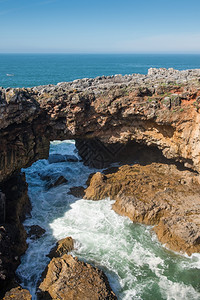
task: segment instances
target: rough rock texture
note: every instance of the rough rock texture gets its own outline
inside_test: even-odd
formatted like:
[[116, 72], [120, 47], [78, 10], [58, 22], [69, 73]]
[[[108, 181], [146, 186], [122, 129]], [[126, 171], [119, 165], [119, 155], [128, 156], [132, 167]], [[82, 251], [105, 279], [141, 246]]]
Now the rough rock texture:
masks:
[[13, 287], [15, 279], [15, 271], [18, 266], [20, 262], [20, 256], [24, 253], [27, 248], [26, 239], [26, 232], [22, 224], [26, 213], [30, 212], [30, 204], [29, 199], [27, 193], [27, 183], [26, 185], [24, 174], [16, 175], [12, 177], [1, 185], [2, 192], [5, 194], [5, 218], [4, 222], [0, 226], [0, 297], [2, 297], [4, 292], [9, 288]]
[[67, 237], [65, 238], [60, 240], [56, 243], [55, 247], [52, 248], [48, 256], [49, 257], [51, 258], [56, 257], [60, 257], [65, 254], [66, 254], [74, 249], [74, 242], [72, 238], [71, 237]]
[[174, 159], [185, 163], [192, 168], [198, 171], [200, 170], [199, 113], [200, 91], [200, 70], [177, 71], [172, 69], [151, 69], [147, 75], [134, 74], [129, 76], [123, 76], [99, 77], [95, 79], [83, 79], [68, 83], [60, 83], [55, 86], [51, 85], [31, 88], [0, 89], [0, 141], [0, 182], [4, 180], [17, 170], [30, 164], [40, 158], [48, 158], [49, 140], [60, 139], [97, 139], [106, 146], [114, 143], [125, 144], [129, 141], [133, 140], [148, 146], [154, 146], [162, 150], [165, 157]]
[[93, 300], [117, 299], [115, 295], [112, 291], [109, 285], [107, 278], [103, 272], [94, 267], [89, 264], [80, 261], [75, 257], [66, 254], [61, 257], [55, 258], [49, 263], [46, 276], [44, 280], [40, 285], [39, 288], [41, 292], [39, 294], [39, 299], [45, 299], [82, 300], [94, 299]]
[[145, 166], [137, 165], [129, 166], [127, 165], [120, 167], [117, 172], [110, 174], [103, 174], [98, 172], [91, 178], [89, 187], [86, 190], [85, 198], [90, 199], [97, 200], [109, 197], [117, 201], [113, 204], [113, 209], [119, 214], [127, 216], [133, 221], [151, 225], [156, 225], [153, 230], [157, 233], [158, 239], [168, 247], [176, 251], [181, 251], [190, 254], [194, 252], [200, 252], [200, 224], [199, 220], [200, 208], [200, 193], [199, 176], [193, 172], [185, 171], [179, 171], [174, 165], [160, 164], [153, 163]]
[[12, 289], [6, 293], [4, 298], [2, 299], [5, 300], [31, 300], [32, 298], [32, 297], [29, 291], [25, 289], [23, 289], [19, 286], [17, 287]]
[[26, 248], [24, 230], [20, 222], [22, 218], [18, 212], [26, 206], [18, 193], [24, 185], [15, 181], [21, 168], [29, 166], [38, 159], [48, 158], [50, 141], [57, 139], [75, 139], [80, 154], [86, 163], [99, 167], [104, 166], [104, 162], [109, 163], [114, 157], [120, 160], [127, 144], [134, 140], [136, 150], [131, 151], [133, 156], [140, 146], [153, 147], [160, 150], [167, 159], [174, 159], [199, 172], [200, 168], [200, 114], [199, 110], [200, 104], [200, 70], [177, 71], [172, 69], [150, 69], [147, 75], [136, 74], [123, 76], [119, 75], [106, 77], [102, 76], [95, 79], [87, 79], [77, 80], [70, 83], [60, 83], [56, 85], [41, 86], [32, 88], [0, 88], [0, 181], [1, 185], [0, 200], [0, 216], [3, 226], [0, 245], [1, 258], [0, 265], [0, 283], [2, 290], [13, 277], [14, 271], [19, 262], [19, 257]]

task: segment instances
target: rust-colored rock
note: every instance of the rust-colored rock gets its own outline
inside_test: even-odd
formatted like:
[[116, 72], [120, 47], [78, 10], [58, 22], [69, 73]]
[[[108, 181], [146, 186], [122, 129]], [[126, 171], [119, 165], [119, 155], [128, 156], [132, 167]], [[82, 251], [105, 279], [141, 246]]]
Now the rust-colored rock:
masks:
[[20, 287], [20, 286], [17, 287], [12, 289], [6, 293], [4, 298], [2, 299], [5, 300], [31, 300], [32, 298], [32, 297], [29, 291]]
[[98, 172], [92, 178], [89, 186], [86, 190], [85, 198], [97, 200], [109, 197], [117, 201], [113, 204], [113, 209], [118, 213], [129, 217], [132, 221], [154, 226], [154, 230], [157, 234], [159, 240], [172, 250], [184, 252], [190, 254], [194, 252], [200, 252], [200, 225], [199, 221], [200, 207], [200, 192], [199, 177], [197, 174], [187, 171], [179, 171], [174, 165], [160, 164], [155, 163], [145, 166], [136, 165], [130, 166], [126, 165], [119, 168], [118, 172], [106, 175]]
[[55, 247], [53, 247], [48, 255], [50, 258], [57, 257], [61, 257], [62, 255], [66, 254], [74, 249], [74, 242], [72, 238], [71, 237], [67, 237], [65, 238], [60, 240], [56, 243]]
[[86, 300], [90, 299], [97, 300], [106, 300], [117, 299], [115, 295], [112, 291], [108, 282], [107, 278], [103, 272], [94, 267], [89, 264], [80, 261], [75, 257], [66, 254], [61, 257], [55, 258], [49, 263], [46, 276], [44, 280], [39, 287], [40, 291], [38, 294], [40, 299], [49, 299], [78, 300]]

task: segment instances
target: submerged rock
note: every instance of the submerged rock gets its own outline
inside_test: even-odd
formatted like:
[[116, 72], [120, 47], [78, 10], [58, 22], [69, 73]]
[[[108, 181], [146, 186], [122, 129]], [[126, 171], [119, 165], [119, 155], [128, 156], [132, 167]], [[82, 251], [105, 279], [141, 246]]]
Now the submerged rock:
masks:
[[82, 300], [86, 300], [90, 299], [95, 300], [106, 300], [117, 299], [115, 295], [111, 289], [107, 278], [103, 272], [92, 266], [90, 264], [79, 261], [77, 257], [73, 257], [65, 254], [61, 257], [53, 258], [49, 264], [46, 272], [46, 276], [42, 283], [40, 284], [38, 293], [39, 299], [45, 299]]
[[53, 163], [66, 162], [78, 162], [78, 158], [76, 156], [72, 155], [66, 155], [56, 154], [53, 154], [49, 155], [48, 161], [51, 165]]
[[30, 238], [35, 240], [40, 238], [40, 237], [47, 231], [38, 225], [33, 225], [29, 227], [28, 230], [27, 236], [30, 237]]
[[50, 190], [50, 188], [59, 186], [59, 185], [68, 183], [68, 180], [63, 176], [58, 177], [54, 182], [51, 182], [47, 184], [47, 188], [49, 188]]
[[135, 165], [131, 166], [127, 165], [120, 167], [116, 173], [108, 174], [97, 173], [91, 178], [89, 187], [85, 190], [85, 199], [99, 200], [108, 197], [117, 201], [113, 205], [113, 209], [118, 213], [129, 217], [132, 221], [150, 225], [155, 225], [154, 230], [157, 234], [159, 240], [172, 250], [185, 252], [189, 255], [194, 252], [200, 252], [200, 225], [199, 221], [200, 207], [200, 193], [199, 176], [193, 172], [185, 171], [180, 171], [173, 165], [153, 163], [147, 166]]
[[66, 254], [74, 249], [74, 243], [72, 238], [71, 237], [67, 237], [65, 238], [60, 240], [56, 243], [55, 247], [53, 247], [48, 255], [48, 257], [52, 258], [55, 257], [60, 257], [65, 254]]
[[20, 286], [17, 287], [12, 289], [6, 293], [4, 298], [2, 299], [5, 300], [31, 300], [32, 298], [32, 297], [29, 291], [20, 287]]
[[71, 187], [69, 192], [67, 193], [73, 195], [75, 197], [79, 198], [83, 198], [85, 194], [84, 189], [85, 191], [84, 187], [80, 186], [73, 186], [75, 187]]

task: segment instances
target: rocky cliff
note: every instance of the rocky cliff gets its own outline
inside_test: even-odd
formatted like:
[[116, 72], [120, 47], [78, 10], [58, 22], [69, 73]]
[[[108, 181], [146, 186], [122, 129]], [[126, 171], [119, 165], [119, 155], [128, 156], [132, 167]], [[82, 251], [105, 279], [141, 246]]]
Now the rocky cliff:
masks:
[[[200, 172], [200, 128], [199, 124], [200, 116], [200, 70], [179, 71], [171, 69], [150, 69], [147, 75], [136, 74], [123, 76], [119, 75], [107, 77], [103, 76], [93, 79], [76, 80], [70, 83], [59, 83], [55, 85], [42, 86], [31, 88], [0, 88], [0, 189], [0, 220], [1, 224], [0, 231], [1, 252], [0, 273], [1, 287], [6, 285], [12, 276], [7, 273], [6, 264], [11, 265], [11, 273], [13, 273], [19, 262], [19, 256], [26, 248], [24, 231], [20, 223], [23, 218], [24, 210], [27, 197], [27, 192], [22, 181], [18, 180], [21, 168], [29, 166], [34, 162], [39, 159], [48, 157], [50, 140], [75, 139], [78, 150], [85, 163], [97, 167], [101, 167], [111, 162], [129, 158], [133, 160], [142, 153], [147, 156], [154, 154], [154, 162], [161, 156], [181, 163], [198, 173]], [[18, 235], [22, 245], [13, 250], [13, 242], [17, 241]], [[10, 242], [7, 258], [4, 254]]]
[[[137, 74], [124, 76], [101, 77], [94, 79], [83, 79], [68, 83], [60, 83], [56, 85], [42, 86], [32, 88], [10, 89], [0, 89], [0, 110], [1, 114], [0, 133], [0, 181], [4, 180], [17, 170], [30, 164], [40, 158], [44, 158], [48, 156], [49, 141], [56, 139], [74, 139], [79, 141], [80, 149], [83, 148], [94, 154], [100, 149], [98, 156], [105, 152], [104, 156], [99, 158], [100, 161], [106, 159], [120, 152], [122, 147], [130, 141], [134, 141], [141, 145], [152, 146], [161, 150], [164, 156], [184, 163], [189, 167], [199, 172], [200, 168], [199, 117], [200, 89], [200, 70], [177, 71], [172, 69], [150, 69], [148, 75], [141, 75]], [[89, 155], [95, 160], [94, 155]], [[94, 141], [91, 147], [90, 141]], [[115, 143], [118, 147], [112, 147]], [[87, 159], [82, 152], [83, 158]]]

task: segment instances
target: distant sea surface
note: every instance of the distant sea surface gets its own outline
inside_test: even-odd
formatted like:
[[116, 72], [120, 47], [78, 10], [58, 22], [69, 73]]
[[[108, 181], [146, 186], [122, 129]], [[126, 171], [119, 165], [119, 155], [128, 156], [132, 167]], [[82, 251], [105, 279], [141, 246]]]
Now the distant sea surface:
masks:
[[104, 76], [119, 74], [123, 75], [136, 73], [147, 74], [147, 70], [151, 67], [160, 68], [160, 67], [167, 68], [171, 67], [179, 70], [188, 69], [200, 68], [200, 55], [181, 55], [135, 54], [0, 54], [0, 86], [6, 87], [30, 87], [39, 85], [54, 84], [61, 82], [72, 81], [81, 78], [93, 78], [99, 76], [106, 75]]

